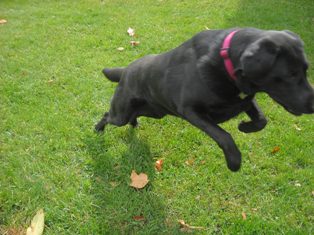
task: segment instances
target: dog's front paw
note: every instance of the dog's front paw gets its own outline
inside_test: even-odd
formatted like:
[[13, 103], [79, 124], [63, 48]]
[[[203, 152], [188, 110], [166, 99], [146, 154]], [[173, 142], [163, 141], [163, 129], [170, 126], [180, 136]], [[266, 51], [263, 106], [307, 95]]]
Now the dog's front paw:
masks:
[[228, 169], [234, 172], [236, 172], [240, 170], [241, 164], [241, 154], [238, 150], [237, 152], [233, 153], [231, 156], [227, 157], [227, 165]]
[[238, 128], [241, 132], [248, 133], [256, 132], [261, 130], [266, 126], [267, 122], [267, 120], [265, 119], [261, 119], [263, 120], [255, 121], [243, 122], [243, 121], [239, 124]]

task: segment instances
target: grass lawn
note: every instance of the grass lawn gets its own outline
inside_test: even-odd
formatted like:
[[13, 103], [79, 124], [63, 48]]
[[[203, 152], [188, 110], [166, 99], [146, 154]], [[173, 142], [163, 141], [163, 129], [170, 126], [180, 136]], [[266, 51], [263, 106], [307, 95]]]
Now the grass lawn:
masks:
[[[314, 0], [266, 0], [262, 1], [246, 0], [201, 0], [195, 1], [181, 0], [102, 0], [52, 1], [0, 0], [0, 18], [8, 21], [0, 27], [0, 234], [17, 234], [26, 229], [37, 210], [43, 208], [45, 212], [45, 234], [181, 234], [178, 219], [183, 219], [187, 224], [205, 227], [202, 231], [194, 230], [200, 234], [314, 234], [314, 224], [314, 134], [313, 115], [294, 117], [264, 94], [258, 94], [257, 99], [270, 122], [262, 132], [247, 135], [236, 130], [238, 123], [247, 117], [243, 115], [221, 125], [232, 134], [243, 155], [242, 170], [235, 174], [227, 169], [221, 149], [203, 133], [180, 119], [169, 117], [159, 120], [140, 118], [140, 127], [134, 130], [128, 126], [120, 128], [109, 126], [104, 135], [94, 134], [93, 127], [108, 106], [116, 85], [104, 79], [100, 69], [106, 66], [123, 66], [146, 54], [163, 52], [178, 45], [206, 27], [212, 29], [249, 26], [267, 29], [288, 29], [297, 33], [303, 38], [309, 61], [314, 64]], [[148, 174], [150, 182], [143, 190], [135, 190], [129, 186], [132, 169]], [[128, 27], [135, 28], [140, 45], [136, 47], [129, 46], [130, 37], [125, 33]], [[164, 159], [164, 166], [160, 173], [153, 168], [157, 159]], [[314, 65], [309, 69], [310, 82], [314, 84]], [[133, 216], [143, 216], [145, 220], [135, 221]], [[271, 153], [275, 146], [281, 148], [277, 153]], [[118, 51], [117, 47], [125, 47], [124, 51]]]

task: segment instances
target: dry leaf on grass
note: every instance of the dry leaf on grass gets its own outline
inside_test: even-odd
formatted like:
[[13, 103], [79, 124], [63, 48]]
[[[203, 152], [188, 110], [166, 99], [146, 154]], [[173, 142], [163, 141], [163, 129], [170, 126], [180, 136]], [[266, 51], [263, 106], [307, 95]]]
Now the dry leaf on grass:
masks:
[[272, 154], [277, 153], [280, 149], [280, 147], [279, 146], [275, 146], [271, 152]]
[[141, 43], [138, 41], [130, 41], [130, 44], [133, 46], [137, 46]]
[[193, 158], [191, 158], [187, 160], [186, 159], [185, 164], [186, 164], [190, 166], [194, 165], [195, 159]]
[[180, 224], [180, 228], [182, 232], [187, 232], [193, 230], [203, 230], [206, 228], [198, 226], [193, 226], [186, 224], [184, 220], [178, 220], [179, 224]]
[[312, 191], [312, 195], [314, 198], [314, 191]]
[[242, 219], [245, 220], [247, 219], [246, 213], [244, 212], [242, 212]]
[[0, 24], [4, 24], [7, 23], [7, 20], [3, 19], [0, 19]]
[[131, 178], [131, 182], [130, 186], [131, 186], [138, 189], [144, 188], [147, 184], [149, 182], [148, 177], [145, 173], [143, 173], [137, 174], [133, 169], [130, 177]]
[[133, 219], [136, 221], [144, 221], [145, 220], [144, 216], [138, 215], [140, 216], [133, 216]]
[[157, 171], [161, 171], [162, 169], [163, 164], [163, 160], [161, 158], [159, 161], [158, 159], [155, 163], [155, 167]]
[[135, 30], [133, 28], [129, 27], [127, 31], [128, 35], [132, 37], [136, 36], [135, 35]]
[[26, 235], [39, 235], [43, 234], [44, 226], [44, 213], [43, 209], [40, 209], [33, 218], [31, 222], [31, 226], [27, 228]]
[[125, 49], [122, 47], [118, 47], [117, 50], [119, 51], [123, 51]]
[[295, 124], [294, 123], [294, 127], [297, 131], [301, 131], [302, 129], [298, 126]]

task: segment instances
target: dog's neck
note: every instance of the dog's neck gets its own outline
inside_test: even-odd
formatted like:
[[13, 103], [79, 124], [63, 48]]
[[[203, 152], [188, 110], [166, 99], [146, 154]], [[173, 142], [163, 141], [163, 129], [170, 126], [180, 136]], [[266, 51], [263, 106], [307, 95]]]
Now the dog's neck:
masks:
[[240, 97], [245, 95], [254, 95], [257, 91], [257, 90], [250, 80], [242, 75], [241, 72], [241, 64], [240, 59], [242, 55], [248, 46], [259, 38], [259, 35], [254, 32], [255, 33], [249, 30], [242, 29], [238, 30], [233, 30], [237, 32], [232, 36], [232, 42], [230, 42], [228, 52], [228, 56], [232, 64], [233, 68], [232, 74], [233, 73], [234, 74], [234, 78], [230, 77], [230, 81], [239, 89], [240, 93]]

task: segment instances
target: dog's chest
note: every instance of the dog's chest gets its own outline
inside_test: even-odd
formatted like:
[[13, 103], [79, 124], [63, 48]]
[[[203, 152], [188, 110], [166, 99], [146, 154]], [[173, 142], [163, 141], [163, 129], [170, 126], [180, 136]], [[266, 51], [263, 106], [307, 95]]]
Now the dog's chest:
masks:
[[218, 104], [212, 105], [207, 108], [206, 112], [208, 116], [217, 123], [221, 123], [230, 119], [236, 116], [242, 112], [248, 110], [251, 105], [251, 98], [244, 94], [243, 96], [241, 95], [243, 98], [237, 97], [239, 98], [228, 101], [225, 101]]

